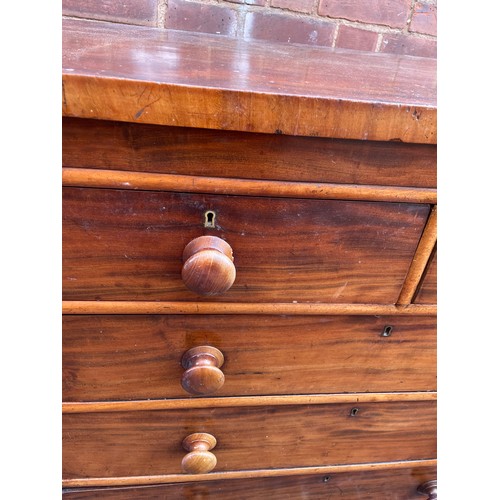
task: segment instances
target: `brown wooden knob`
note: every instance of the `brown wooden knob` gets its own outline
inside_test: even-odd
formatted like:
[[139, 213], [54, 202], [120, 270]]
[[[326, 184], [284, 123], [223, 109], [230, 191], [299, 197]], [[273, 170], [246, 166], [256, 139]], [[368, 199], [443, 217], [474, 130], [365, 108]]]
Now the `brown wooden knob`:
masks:
[[204, 433], [195, 433], [186, 437], [182, 443], [183, 448], [190, 453], [185, 455], [182, 461], [182, 468], [184, 472], [192, 474], [200, 474], [207, 473], [213, 470], [217, 464], [217, 460], [215, 455], [209, 451], [215, 447], [217, 442], [215, 437], [210, 434]]
[[234, 282], [236, 275], [236, 271], [233, 261], [233, 254], [231, 246], [226, 242], [220, 238], [213, 236], [201, 236], [191, 241], [185, 248], [183, 254], [183, 258], [182, 279], [187, 288], [196, 293], [202, 295], [213, 295], [222, 293], [228, 290]]
[[182, 366], [186, 369], [181, 380], [181, 384], [184, 390], [193, 395], [203, 395], [210, 394], [217, 391], [223, 386], [225, 379], [223, 372], [219, 368], [224, 364], [224, 357], [221, 351], [214, 347], [208, 346], [200, 346], [190, 349], [184, 353], [181, 362]]
[[426, 498], [429, 500], [437, 500], [437, 482], [436, 480], [432, 480], [424, 483], [419, 486], [417, 490], [420, 494], [429, 496]]

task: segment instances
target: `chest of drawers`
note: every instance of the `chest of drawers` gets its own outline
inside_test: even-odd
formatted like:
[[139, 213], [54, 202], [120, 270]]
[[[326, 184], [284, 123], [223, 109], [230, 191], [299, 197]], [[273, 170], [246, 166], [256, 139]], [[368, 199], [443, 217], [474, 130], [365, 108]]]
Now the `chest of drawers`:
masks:
[[243, 43], [223, 38], [87, 21], [63, 21], [63, 493], [65, 498], [292, 498], [405, 499], [436, 498], [436, 145], [435, 61], [415, 58]]

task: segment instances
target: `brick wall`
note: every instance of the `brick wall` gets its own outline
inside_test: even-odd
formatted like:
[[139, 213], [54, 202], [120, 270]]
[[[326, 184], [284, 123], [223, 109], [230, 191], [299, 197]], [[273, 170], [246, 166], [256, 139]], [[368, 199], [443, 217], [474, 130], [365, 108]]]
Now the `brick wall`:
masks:
[[254, 40], [262, 40], [332, 47], [362, 51], [385, 52], [435, 58], [437, 50], [437, 0], [209, 0], [122, 0], [118, 2], [109, 0], [62, 0], [63, 16], [103, 20], [114, 22], [209, 33]]

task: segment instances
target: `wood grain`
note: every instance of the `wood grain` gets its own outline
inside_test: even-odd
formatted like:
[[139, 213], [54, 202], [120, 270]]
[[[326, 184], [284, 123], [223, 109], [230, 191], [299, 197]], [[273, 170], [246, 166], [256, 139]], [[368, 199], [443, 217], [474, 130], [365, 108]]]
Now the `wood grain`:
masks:
[[181, 443], [186, 436], [195, 432], [207, 432], [217, 439], [217, 471], [329, 465], [428, 459], [436, 458], [436, 402], [357, 403], [357, 414], [351, 417], [353, 405], [347, 404], [330, 405], [224, 408], [134, 412], [63, 414], [63, 478], [143, 476], [181, 473], [181, 460], [185, 454]]
[[412, 303], [419, 304], [437, 304], [437, 243], [431, 256], [427, 267], [425, 270], [423, 278]]
[[427, 459], [425, 460], [415, 460], [356, 464], [320, 466], [245, 470], [241, 471], [215, 472], [203, 475], [189, 474], [167, 474], [151, 476], [133, 476], [105, 478], [101, 477], [70, 479], [63, 479], [62, 483], [64, 487], [120, 486], [155, 485], [171, 483], [202, 482], [208, 482], [221, 480], [263, 478], [289, 477], [315, 474], [339, 474], [359, 472], [367, 472], [384, 471], [388, 473], [403, 469], [429, 467], [436, 468], [438, 459]]
[[139, 400], [129, 401], [94, 402], [62, 402], [62, 413], [87, 413], [135, 411], [183, 409], [204, 408], [254, 407], [271, 406], [300, 405], [313, 405], [347, 403], [355, 405], [361, 403], [431, 401], [437, 401], [437, 392], [426, 391], [424, 392], [360, 393], [326, 394], [291, 395], [220, 397], [177, 399]]
[[370, 185], [430, 188], [436, 188], [436, 145], [429, 145], [392, 142], [350, 140], [249, 133], [85, 119], [65, 117], [62, 122], [62, 154], [63, 166], [212, 177]]
[[209, 193], [216, 194], [297, 198], [358, 200], [396, 202], [436, 203], [437, 194], [435, 189], [369, 186], [315, 183], [305, 183], [278, 181], [258, 181], [247, 179], [224, 179], [213, 177], [203, 177], [163, 174], [129, 172], [65, 167], [62, 173], [63, 186], [129, 189], [136, 190], [167, 191], [193, 193]]
[[433, 206], [423, 232], [422, 237], [419, 243], [399, 297], [397, 303], [401, 305], [409, 304], [417, 291], [431, 257], [437, 241], [437, 206]]
[[[436, 317], [306, 316], [211, 316], [209, 322], [203, 315], [197, 316], [89, 316], [63, 316], [62, 367], [63, 401], [106, 401], [175, 398], [185, 398], [191, 396], [180, 386], [184, 371], [181, 360], [185, 352], [194, 347], [208, 345], [218, 348], [224, 355], [223, 371], [226, 381], [214, 396], [301, 394], [359, 392], [432, 391], [436, 389]], [[382, 337], [381, 333], [388, 324], [393, 327], [391, 337]]]
[[219, 392], [225, 381], [224, 374], [220, 368], [224, 363], [224, 356], [220, 350], [211, 346], [202, 346], [198, 345], [185, 351], [181, 359], [181, 365], [184, 370], [180, 381], [183, 389], [188, 393], [194, 395], [207, 395]]
[[67, 116], [215, 129], [354, 139], [432, 143], [436, 143], [436, 62], [429, 58], [419, 58], [388, 54], [365, 53], [253, 41], [249, 43], [226, 37], [63, 18], [62, 44], [63, 62], [63, 115]]
[[435, 316], [437, 312], [436, 305], [411, 304], [402, 306], [387, 304], [336, 304], [314, 303], [248, 303], [244, 302], [236, 303], [214, 302], [207, 303], [178, 301], [174, 302], [146, 301], [62, 301], [62, 314], [71, 314], [198, 314], [208, 315], [221, 314], [249, 314], [258, 315], [275, 314], [298, 315], [390, 315]]
[[[233, 250], [236, 269], [236, 281], [229, 291], [209, 300], [229, 302], [268, 302], [395, 303], [407, 272], [429, 212], [429, 205], [327, 200], [311, 200], [241, 197], [119, 190], [67, 188], [63, 189], [63, 300], [208, 300], [186, 289], [181, 279], [182, 255], [184, 248], [189, 241], [204, 234], [216, 235], [228, 242]], [[204, 214], [209, 209], [217, 214], [215, 229], [204, 229]]]
[[187, 288], [197, 294], [206, 296], [217, 295], [227, 292], [231, 287], [234, 282], [236, 275], [236, 271], [233, 260], [233, 251], [229, 244], [224, 240], [218, 237], [209, 235], [204, 235], [196, 238], [188, 243], [184, 249], [183, 254], [183, 265], [181, 273], [182, 280]]
[[204, 433], [193, 433], [186, 437], [182, 443], [183, 448], [188, 452], [183, 458], [181, 464], [182, 471], [188, 474], [205, 474], [211, 472], [217, 464], [216, 456], [210, 451], [216, 446], [217, 442], [216, 438], [210, 434]]
[[68, 500], [88, 500], [96, 498], [119, 500], [149, 500], [153, 498], [213, 498], [219, 500], [253, 500], [257, 498], [263, 498], [271, 500], [306, 500], [330, 500], [339, 496], [344, 500], [378, 500], [385, 498], [408, 500], [421, 500], [425, 498], [415, 492], [420, 484], [437, 477], [437, 467], [406, 464], [405, 468], [392, 468], [380, 470], [328, 473], [279, 477], [243, 479], [230, 479], [210, 481], [187, 482], [182, 484], [159, 485], [136, 487], [114, 487], [103, 489], [92, 488], [84, 489], [63, 490], [63, 499]]
[[[67, 315], [63, 316], [63, 487], [169, 484], [147, 488], [64, 491], [66, 498], [140, 498], [205, 495], [215, 490], [217, 498], [269, 496], [270, 488], [281, 498], [327, 498], [340, 493], [346, 498], [414, 498], [417, 485], [436, 477], [436, 306], [424, 296], [436, 267], [427, 263], [435, 240], [434, 211], [423, 229], [436, 200], [436, 64], [433, 60], [383, 54], [355, 54], [348, 51], [243, 42], [220, 37], [66, 18], [63, 22], [63, 167], [63, 183], [63, 296]], [[182, 251], [189, 240], [204, 235], [220, 236], [233, 247], [237, 276], [234, 286], [220, 297], [204, 299], [186, 289], [181, 279]], [[191, 397], [182, 389], [182, 355], [192, 347], [210, 344], [223, 351], [225, 383], [213, 397]], [[215, 472], [200, 475], [182, 474], [183, 439], [200, 432], [217, 438]], [[217, 215], [214, 229], [203, 227], [207, 209]], [[392, 325], [391, 336], [380, 336], [385, 326]]]

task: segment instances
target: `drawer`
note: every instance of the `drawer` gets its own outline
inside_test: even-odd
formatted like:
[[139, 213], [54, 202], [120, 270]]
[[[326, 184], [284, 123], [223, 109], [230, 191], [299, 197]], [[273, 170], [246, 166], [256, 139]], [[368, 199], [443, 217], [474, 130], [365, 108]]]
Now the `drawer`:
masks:
[[238, 470], [398, 461], [436, 458], [436, 406], [434, 401], [359, 403], [353, 413], [353, 404], [296, 405], [257, 407], [204, 408], [98, 413], [69, 413], [63, 415], [63, 478], [144, 476], [182, 473], [181, 462], [187, 453], [182, 446], [183, 439], [194, 433], [208, 433], [216, 438], [217, 444], [212, 451], [218, 459], [214, 472]]
[[63, 119], [62, 138], [63, 166], [221, 177], [358, 184], [436, 188], [436, 146], [431, 144], [417, 144], [360, 140], [347, 140], [214, 130], [73, 118]]
[[[425, 204], [251, 197], [65, 187], [63, 191], [63, 300], [219, 300], [231, 302], [270, 302], [395, 303], [409, 267], [429, 212], [429, 205]], [[230, 245], [234, 254], [236, 278], [231, 288], [221, 295], [204, 297], [187, 289], [181, 278], [183, 252], [188, 242], [204, 234], [219, 236]], [[214, 229], [204, 228], [206, 211], [215, 213]]]
[[228, 479], [211, 481], [136, 487], [116, 487], [63, 490], [63, 499], [68, 500], [88, 500], [96, 498], [119, 500], [142, 500], [174, 498], [178, 499], [211, 498], [219, 500], [251, 500], [262, 498], [273, 500], [322, 500], [331, 500], [337, 498], [344, 500], [379, 500], [383, 499], [400, 500], [422, 500], [426, 498], [417, 492], [420, 485], [436, 479], [437, 472], [435, 467], [422, 467], [392, 468], [388, 465], [387, 470], [352, 472], [283, 477], [270, 477], [246, 479]]
[[[269, 316], [231, 315], [63, 315], [63, 400], [68, 402], [176, 398], [184, 398], [194, 394], [212, 394], [218, 396], [360, 392], [431, 391], [436, 389], [436, 318], [431, 316]], [[183, 354], [200, 345], [218, 349], [223, 354], [223, 365], [212, 352], [210, 371], [200, 366], [207, 358], [196, 360], [195, 353], [186, 370], [180, 365]], [[382, 336], [387, 327], [391, 327], [390, 336]], [[181, 385], [181, 380], [188, 385], [188, 393]], [[207, 371], [211, 385], [207, 385]]]

